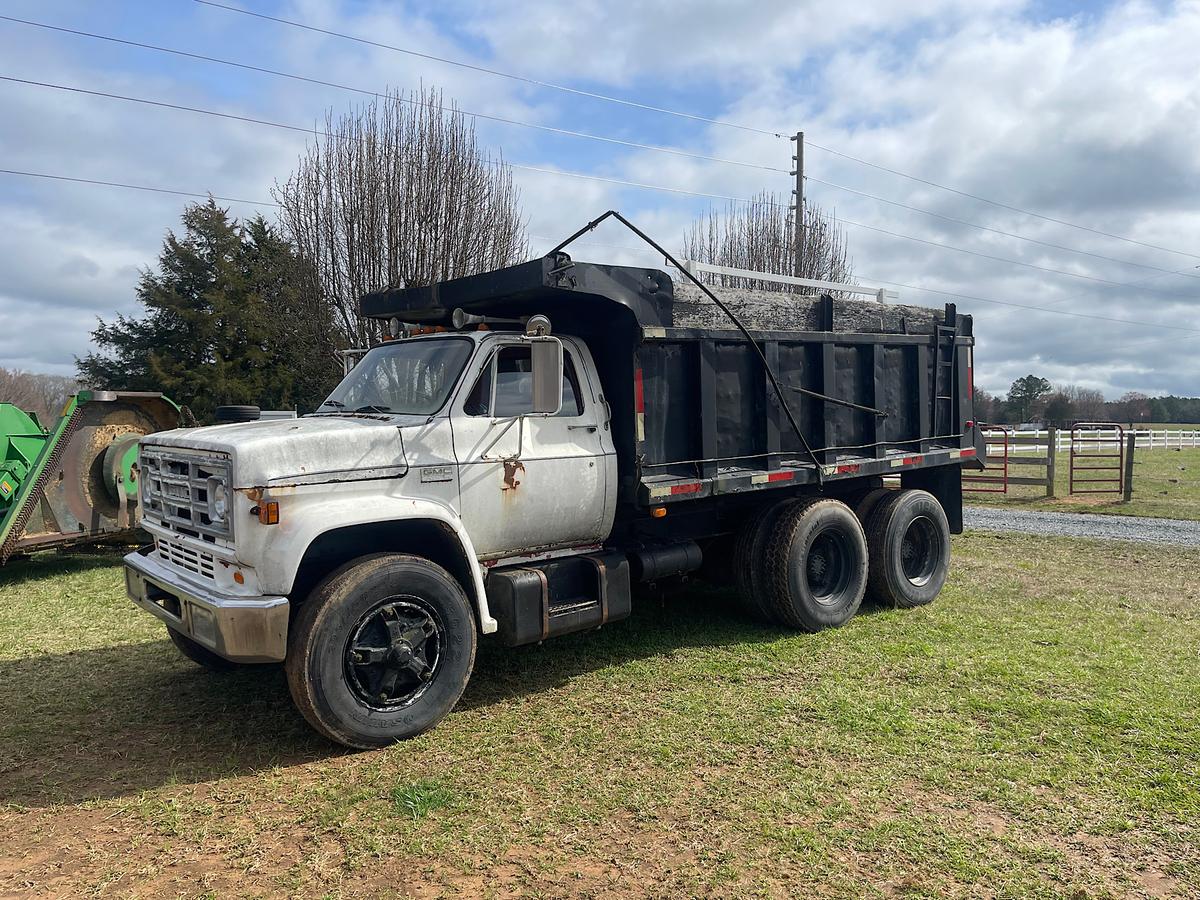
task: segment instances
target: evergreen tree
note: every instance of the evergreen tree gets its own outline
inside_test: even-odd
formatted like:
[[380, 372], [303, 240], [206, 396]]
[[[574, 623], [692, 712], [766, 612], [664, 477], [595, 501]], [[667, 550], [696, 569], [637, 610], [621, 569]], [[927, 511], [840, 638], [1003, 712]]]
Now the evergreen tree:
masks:
[[340, 375], [333, 352], [329, 315], [301, 286], [313, 283], [293, 249], [261, 216], [242, 224], [212, 200], [187, 207], [182, 215], [183, 235], [168, 231], [156, 270], [143, 271], [136, 295], [146, 311], [140, 319], [120, 316], [111, 324], [100, 320], [91, 338], [100, 350], [76, 360], [80, 379], [86, 384], [112, 390], [158, 390], [189, 406], [200, 420], [210, 419], [216, 405], [253, 404], [268, 408], [314, 409]]
[[1050, 392], [1052, 388], [1050, 382], [1043, 378], [1030, 374], [1016, 380], [1012, 383], [1008, 395], [1008, 401], [1011, 410], [1018, 415], [1018, 422], [1028, 422], [1036, 412], [1042, 401]]

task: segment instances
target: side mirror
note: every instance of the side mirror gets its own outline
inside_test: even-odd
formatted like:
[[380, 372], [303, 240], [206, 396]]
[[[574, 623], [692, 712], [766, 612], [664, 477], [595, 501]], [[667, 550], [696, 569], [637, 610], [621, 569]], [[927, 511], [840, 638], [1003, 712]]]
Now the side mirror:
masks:
[[564, 372], [563, 345], [558, 338], [548, 336], [526, 337], [530, 344], [532, 377], [532, 414], [555, 415], [561, 410]]

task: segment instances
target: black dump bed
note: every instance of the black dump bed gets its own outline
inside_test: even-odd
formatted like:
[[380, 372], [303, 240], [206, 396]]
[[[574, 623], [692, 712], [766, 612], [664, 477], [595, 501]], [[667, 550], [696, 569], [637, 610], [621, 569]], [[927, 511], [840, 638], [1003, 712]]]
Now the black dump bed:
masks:
[[[799, 484], [902, 473], [978, 460], [983, 438], [972, 420], [972, 317], [957, 314], [952, 304], [940, 309], [712, 286], [749, 330], [782, 389], [782, 398], [772, 387], [759, 354], [712, 301], [689, 282], [658, 270], [577, 262], [560, 253], [517, 266], [421, 288], [387, 290], [362, 297], [364, 317], [449, 326], [454, 309], [497, 318], [548, 314], [556, 333], [583, 337], [592, 351], [611, 410], [624, 501], [644, 506]], [[783, 410], [785, 402], [800, 428], [798, 435]]]

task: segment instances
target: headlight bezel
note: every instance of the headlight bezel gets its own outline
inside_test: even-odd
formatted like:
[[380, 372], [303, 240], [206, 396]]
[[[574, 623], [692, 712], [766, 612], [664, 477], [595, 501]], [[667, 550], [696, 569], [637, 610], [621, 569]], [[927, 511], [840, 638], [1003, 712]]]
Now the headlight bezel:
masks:
[[207, 485], [208, 510], [210, 521], [214, 524], [225, 524], [229, 513], [228, 502], [228, 487], [224, 478], [216, 476], [210, 476]]

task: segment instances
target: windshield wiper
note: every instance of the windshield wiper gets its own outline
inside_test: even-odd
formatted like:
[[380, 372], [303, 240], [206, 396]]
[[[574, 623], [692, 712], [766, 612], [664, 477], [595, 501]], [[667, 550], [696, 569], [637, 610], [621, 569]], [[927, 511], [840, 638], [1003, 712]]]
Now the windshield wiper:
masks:
[[334, 408], [341, 409], [345, 408], [345, 404], [341, 401], [329, 399], [325, 401], [321, 404], [321, 407], [329, 406]]
[[357, 413], [368, 412], [376, 412], [386, 414], [395, 412], [389, 408], [368, 404], [354, 409], [353, 412]]

